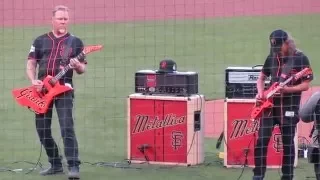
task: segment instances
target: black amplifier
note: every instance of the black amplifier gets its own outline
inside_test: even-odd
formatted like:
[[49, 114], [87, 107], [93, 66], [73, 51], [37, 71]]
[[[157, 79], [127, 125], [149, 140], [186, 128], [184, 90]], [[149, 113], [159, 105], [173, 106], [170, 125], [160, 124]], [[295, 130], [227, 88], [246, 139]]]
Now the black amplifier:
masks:
[[163, 73], [165, 72], [159, 72], [156, 70], [140, 70], [135, 73], [135, 92], [140, 93], [152, 95], [152, 94], [159, 95], [166, 95], [185, 96], [189, 96], [193, 94], [198, 94], [198, 73], [194, 72], [177, 72], [179, 71]]
[[[255, 97], [257, 93], [256, 82], [258, 78], [261, 71], [262, 66], [256, 66], [254, 67], [228, 67], [225, 71], [225, 98], [232, 99], [250, 99], [255, 98]], [[266, 86], [270, 81], [269, 79], [266, 79], [265, 84], [266, 82]]]

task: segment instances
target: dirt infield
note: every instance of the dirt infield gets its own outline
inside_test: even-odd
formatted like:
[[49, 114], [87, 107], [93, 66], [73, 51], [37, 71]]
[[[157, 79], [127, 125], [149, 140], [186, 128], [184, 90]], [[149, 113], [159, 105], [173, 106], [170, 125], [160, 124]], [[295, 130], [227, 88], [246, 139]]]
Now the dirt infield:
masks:
[[255, 15], [253, 16], [264, 15], [278, 15], [304, 13], [313, 13], [320, 12], [320, 0], [230, 0], [91, 0], [89, 1], [83, 0], [0, 0], [0, 26], [5, 26], [42, 25], [50, 23], [51, 9], [56, 5], [62, 4], [66, 5], [72, 9], [72, 18], [73, 22], [78, 23], [107, 22], [131, 21], [136, 20], [172, 19], [214, 17], [225, 17]]

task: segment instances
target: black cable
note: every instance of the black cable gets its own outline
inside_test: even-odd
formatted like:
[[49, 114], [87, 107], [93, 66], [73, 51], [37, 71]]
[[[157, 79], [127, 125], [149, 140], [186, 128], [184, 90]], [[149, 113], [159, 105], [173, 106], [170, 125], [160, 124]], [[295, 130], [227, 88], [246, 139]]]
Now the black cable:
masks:
[[[248, 157], [250, 146], [253, 140], [254, 140], [255, 143], [256, 137], [256, 131], [255, 133], [254, 131], [253, 136], [250, 141], [247, 148], [246, 149], [245, 155], [245, 159], [243, 164], [242, 171], [237, 179], [237, 180], [241, 180], [240, 179], [242, 176], [244, 172], [244, 170], [248, 163]], [[220, 135], [219, 139], [218, 140], [218, 141], [222, 139], [223, 139], [224, 144], [226, 145], [228, 151], [230, 149], [227, 142], [226, 138], [224, 134], [224, 133], [223, 131]], [[216, 148], [220, 148], [220, 142], [217, 142], [216, 147]]]
[[[145, 154], [145, 149], [149, 148], [150, 147], [145, 148], [147, 147], [144, 148], [142, 147], [138, 147], [139, 151], [143, 154], [146, 161], [146, 162], [143, 163], [148, 163], [149, 165], [149, 161], [150, 161], [146, 153]], [[192, 147], [194, 144], [194, 143], [196, 132], [194, 132], [193, 135], [191, 143], [191, 145], [190, 145], [188, 150], [186, 156], [188, 156], [190, 152]], [[175, 165], [171, 165], [169, 166], [170, 168], [177, 167]], [[133, 160], [131, 159], [127, 160], [131, 162]], [[143, 164], [142, 162], [141, 164]]]
[[[114, 162], [93, 162], [95, 163], [85, 161], [81, 163], [86, 164], [88, 164], [94, 166], [105, 167], [109, 167], [127, 169], [143, 169], [140, 167], [132, 167], [131, 164], [131, 160], [133, 159], [123, 159], [128, 163]], [[11, 164], [15, 164], [20, 163], [22, 162], [34, 165], [34, 167], [29, 169], [29, 171], [24, 174], [29, 174], [35, 170], [38, 165], [42, 170], [43, 168], [43, 166], [41, 162], [40, 163], [43, 149], [41, 144], [40, 146], [40, 151], [38, 159], [36, 163], [31, 162], [27, 161], [16, 161]], [[17, 169], [13, 169], [4, 167], [2, 169], [0, 166], [0, 172], [17, 172]], [[188, 156], [194, 143], [195, 137], [196, 132], [194, 132], [190, 147], [189, 148], [187, 152], [187, 154]], [[59, 147], [60, 141], [61, 139], [62, 141], [62, 137], [60, 137], [57, 146], [60, 152], [62, 152], [60, 146]], [[149, 159], [146, 153], [143, 151], [146, 161], [149, 162]], [[202, 108], [202, 99], [201, 95], [199, 95], [201, 103], [200, 110], [201, 112]], [[175, 167], [172, 165], [170, 165], [170, 167]], [[23, 169], [20, 170], [23, 171]]]
[[83, 164], [88, 164], [93, 166], [106, 167], [118, 168], [127, 169], [143, 169], [140, 167], [131, 167], [129, 163], [113, 162], [97, 162], [93, 163], [87, 162], [83, 162]]
[[[87, 164], [95, 166], [104, 167], [120, 168], [125, 169], [143, 169], [140, 167], [132, 167], [131, 164], [132, 159], [126, 159], [124, 160], [128, 162], [127, 163], [115, 162], [97, 162], [93, 163], [85, 161], [83, 164]], [[144, 156], [146, 160], [146, 162], [139, 163], [137, 164], [141, 164], [148, 163], [149, 165], [149, 159], [145, 151], [148, 147], [140, 147], [139, 149], [141, 153], [143, 153]], [[187, 150], [187, 155], [189, 154], [194, 143], [195, 135], [195, 133], [194, 132], [191, 144], [188, 151]], [[171, 165], [168, 167], [159, 167], [159, 169], [166, 168], [166, 169], [170, 167], [170, 168], [173, 168], [177, 166]]]
[[245, 155], [245, 160], [244, 164], [242, 168], [242, 170], [237, 180], [241, 180], [240, 179], [242, 176], [244, 172], [246, 166], [248, 162], [247, 160], [248, 152], [246, 152]]
[[[142, 147], [138, 147], [139, 151], [143, 154], [146, 161], [146, 163], [150, 164], [149, 163], [149, 158], [145, 152], [145, 148], [146, 149], [150, 147], [145, 147], [147, 145], [141, 145], [144, 146], [144, 148]], [[188, 150], [186, 156], [188, 156], [190, 152], [192, 147], [194, 144], [196, 132], [194, 132], [193, 135], [191, 143], [191, 145], [190, 145]], [[199, 111], [201, 112], [203, 107], [202, 106], [203, 100], [200, 94], [195, 94], [195, 95], [199, 96], [200, 102], [200, 106]], [[174, 165], [170, 165], [171, 168], [175, 167]], [[131, 159], [127, 160], [130, 162], [133, 160]], [[190, 100], [190, 97], [188, 97], [188, 100]]]
[[[217, 143], [216, 146], [216, 148], [220, 148], [220, 144], [219, 140], [223, 139], [224, 143], [227, 148], [227, 151], [231, 150], [230, 149], [229, 147], [225, 136], [226, 136], [223, 130], [222, 133], [221, 133]], [[254, 131], [252, 139], [250, 141], [247, 149], [250, 149], [250, 145], [253, 139], [256, 140], [256, 133], [255, 135], [256, 131], [255, 133]], [[254, 107], [253, 105], [252, 110]], [[257, 121], [256, 119], [255, 121]]]
[[[140, 167], [132, 167], [131, 164], [132, 159], [123, 159], [128, 163], [112, 162], [97, 162], [93, 163], [85, 161], [83, 164], [87, 164], [102, 167], [110, 167], [117, 168], [134, 169], [143, 169]], [[139, 163], [137, 164], [142, 164], [147, 163], [149, 164], [149, 158], [145, 152], [145, 150], [149, 148], [146, 144], [142, 146], [144, 147], [138, 147], [139, 151], [143, 154], [146, 161], [146, 162]], [[196, 132], [194, 132], [193, 135], [191, 143], [187, 152], [187, 156], [188, 156], [194, 144]], [[170, 167], [171, 168], [178, 167], [174, 165], [170, 165], [169, 167], [159, 167], [159, 169], [163, 168], [167, 168], [166, 169]], [[201, 105], [200, 112], [202, 108], [202, 102]], [[200, 98], [201, 100], [203, 99], [201, 98]], [[138, 163], [134, 163], [136, 164]]]
[[[12, 164], [24, 163], [31, 164], [35, 166], [32, 168], [28, 168], [29, 170], [24, 174], [28, 174], [34, 171], [38, 165], [42, 170], [43, 167], [40, 161], [41, 160], [42, 152], [42, 145], [40, 145], [40, 151], [38, 159], [36, 163], [35, 163], [28, 161], [15, 161], [10, 164], [14, 165]], [[0, 168], [0, 172], [20, 172], [24, 170], [25, 169], [18, 168], [20, 169], [14, 168]]]
[[219, 137], [216, 144], [216, 149], [220, 149], [221, 145], [224, 135], [224, 131], [223, 130]]
[[13, 169], [7, 168], [0, 168], [0, 172], [16, 172], [12, 170]]
[[144, 144], [138, 147], [139, 150], [143, 155], [147, 163], [149, 164], [150, 159], [149, 158], [147, 154], [146, 155], [145, 150], [149, 148], [150, 146], [148, 144]]
[[244, 172], [245, 168], [248, 164], [248, 156], [250, 148], [250, 146], [253, 141], [255, 142], [256, 140], [256, 131], [255, 133], [254, 131], [253, 136], [250, 141], [247, 148], [243, 150], [245, 150], [244, 154], [245, 152], [245, 159], [243, 165], [242, 170], [238, 178], [237, 179], [237, 180], [241, 180], [240, 179], [242, 176]]

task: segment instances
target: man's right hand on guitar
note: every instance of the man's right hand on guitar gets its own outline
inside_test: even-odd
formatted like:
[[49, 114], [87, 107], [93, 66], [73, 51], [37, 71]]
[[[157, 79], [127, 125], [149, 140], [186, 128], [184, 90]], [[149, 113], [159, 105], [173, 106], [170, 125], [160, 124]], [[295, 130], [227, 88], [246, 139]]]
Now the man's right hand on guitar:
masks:
[[261, 104], [264, 98], [265, 98], [263, 92], [259, 93], [258, 93], [255, 98], [256, 98], [256, 105], [257, 105]]
[[32, 84], [37, 90], [39, 93], [41, 91], [43, 86], [43, 82], [40, 80], [32, 80]]
[[258, 100], [262, 100], [266, 97], [264, 97], [264, 93], [262, 91], [261, 93], [257, 93], [256, 98]]

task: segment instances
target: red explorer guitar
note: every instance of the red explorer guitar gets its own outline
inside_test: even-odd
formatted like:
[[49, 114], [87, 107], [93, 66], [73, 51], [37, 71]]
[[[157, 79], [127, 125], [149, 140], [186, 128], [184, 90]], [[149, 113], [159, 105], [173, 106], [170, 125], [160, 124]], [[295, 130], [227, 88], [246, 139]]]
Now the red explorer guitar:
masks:
[[256, 120], [256, 119], [261, 117], [262, 113], [265, 109], [269, 109], [269, 108], [273, 107], [273, 102], [272, 100], [274, 95], [278, 93], [280, 89], [292, 81], [295, 81], [299, 79], [312, 73], [312, 70], [309, 68], [305, 68], [293, 76], [291, 76], [286, 80], [282, 83], [278, 83], [278, 82], [273, 83], [271, 87], [268, 88], [264, 93], [265, 100], [264, 98], [261, 104], [260, 102], [259, 105], [256, 104], [251, 113], [251, 120]]
[[[37, 114], [47, 113], [49, 106], [53, 100], [53, 98], [62, 93], [72, 90], [72, 88], [67, 86], [61, 85], [59, 81], [67, 72], [71, 67], [69, 63], [68, 65], [63, 68], [57, 75], [53, 77], [49, 75], [43, 80], [43, 90], [39, 93], [34, 86], [30, 86], [25, 88], [14, 89], [12, 90], [12, 94], [17, 103], [22, 106], [30, 109], [36, 113]], [[101, 45], [94, 45], [90, 46], [85, 46], [83, 51], [77, 56], [75, 58], [77, 59], [81, 59], [82, 58], [89, 53], [101, 50], [104, 47]]]

